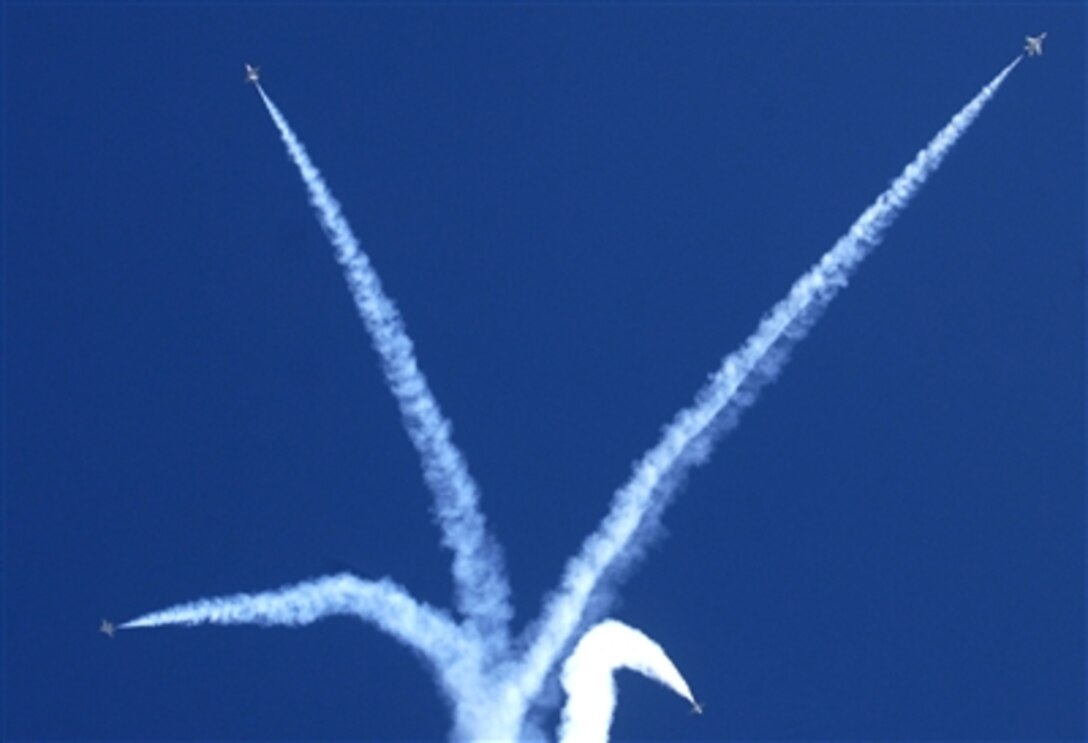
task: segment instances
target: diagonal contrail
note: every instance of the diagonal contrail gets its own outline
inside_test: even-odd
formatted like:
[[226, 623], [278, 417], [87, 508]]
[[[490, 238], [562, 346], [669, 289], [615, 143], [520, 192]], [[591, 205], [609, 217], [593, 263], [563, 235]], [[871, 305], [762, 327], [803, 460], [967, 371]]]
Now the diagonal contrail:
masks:
[[561, 743], [585, 743], [589, 741], [606, 741], [616, 704], [616, 689], [612, 674], [619, 669], [633, 670], [664, 685], [699, 709], [687, 683], [661, 647], [640, 631], [615, 620], [605, 620], [594, 626], [584, 634], [563, 666], [561, 682], [567, 695], [567, 702], [562, 713], [558, 738]]
[[1017, 58], [988, 83], [928, 144], [823, 257], [793, 285], [787, 296], [771, 309], [745, 343], [729, 356], [697, 395], [693, 406], [681, 411], [666, 428], [661, 441], [636, 463], [632, 478], [614, 494], [611, 508], [598, 530], [585, 541], [579, 554], [568, 562], [558, 590], [547, 602], [540, 623], [527, 634], [533, 642], [523, 669], [522, 687], [527, 696], [533, 696], [582, 621], [591, 595], [609, 587], [601, 584], [638, 554], [686, 471], [707, 458], [716, 439], [733, 425], [742, 410], [753, 403], [759, 390], [776, 376], [790, 352], [844, 286], [865, 256], [882, 240], [885, 232], [969, 127], [1021, 59]]
[[501, 550], [487, 532], [485, 520], [479, 508], [479, 494], [463, 458], [450, 439], [450, 429], [418, 365], [402, 319], [393, 302], [385, 295], [378, 277], [322, 177], [279, 110], [257, 84], [262, 99], [304, 181], [321, 226], [337, 250], [337, 259], [342, 266], [359, 314], [380, 357], [384, 374], [397, 402], [410, 437], [422, 459], [425, 480], [435, 495], [435, 508], [444, 546], [454, 551], [453, 572], [458, 610], [485, 636], [504, 649], [512, 611]]

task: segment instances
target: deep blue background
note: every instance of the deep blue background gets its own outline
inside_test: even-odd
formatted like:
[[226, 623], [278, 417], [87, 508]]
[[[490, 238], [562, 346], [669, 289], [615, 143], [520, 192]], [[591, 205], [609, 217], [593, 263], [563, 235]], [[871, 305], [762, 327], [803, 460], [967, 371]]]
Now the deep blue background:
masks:
[[665, 515], [669, 533], [627, 583], [614, 614], [660, 640], [707, 706], [701, 718], [655, 685], [625, 674], [614, 733], [620, 739], [1081, 739], [1085, 723], [1084, 484], [1085, 6], [707, 6], [81, 6], [7, 4], [4, 10], [4, 736], [16, 739], [441, 739], [449, 720], [428, 676], [407, 650], [347, 618], [303, 629], [203, 628], [97, 634], [100, 616], [121, 620], [196, 597], [271, 588], [348, 567], [368, 577], [390, 575], [431, 603], [449, 605], [450, 583], [416, 462], [329, 248], [265, 110], [243, 79], [242, 62], [262, 64], [263, 82], [323, 171], [405, 317], [424, 366], [484, 493], [487, 518], [506, 549], [521, 622], [527, 620], [661, 426], [939, 128], [1016, 54], [1026, 33], [1050, 30], [1044, 58], [1025, 60], [783, 372]]

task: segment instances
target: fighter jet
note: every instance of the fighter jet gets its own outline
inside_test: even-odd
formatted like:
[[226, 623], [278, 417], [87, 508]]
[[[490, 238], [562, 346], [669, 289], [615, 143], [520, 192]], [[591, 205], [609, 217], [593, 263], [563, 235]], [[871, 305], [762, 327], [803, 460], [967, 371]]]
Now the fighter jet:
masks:
[[695, 715], [699, 715], [703, 714], [703, 709], [700, 703], [694, 700], [693, 699], [692, 704], [691, 714]]
[[245, 64], [246, 74], [246, 81], [255, 84], [259, 82], [259, 66], [253, 66], [247, 63]]
[[1042, 41], [1046, 38], [1047, 32], [1043, 32], [1037, 37], [1026, 36], [1026, 44], [1024, 48], [1028, 56], [1041, 56], [1043, 53]]
[[115, 625], [111, 622], [103, 618], [100, 626], [99, 631], [106, 635], [113, 640], [116, 630]]

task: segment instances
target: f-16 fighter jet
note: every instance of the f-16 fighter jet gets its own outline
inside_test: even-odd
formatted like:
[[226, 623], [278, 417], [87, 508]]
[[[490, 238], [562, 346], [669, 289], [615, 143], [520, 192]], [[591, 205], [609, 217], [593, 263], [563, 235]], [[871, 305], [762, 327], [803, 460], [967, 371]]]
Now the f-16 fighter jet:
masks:
[[1026, 44], [1024, 48], [1028, 56], [1041, 56], [1043, 53], [1042, 43], [1048, 33], [1044, 32], [1035, 37], [1027, 36], [1026, 39]]

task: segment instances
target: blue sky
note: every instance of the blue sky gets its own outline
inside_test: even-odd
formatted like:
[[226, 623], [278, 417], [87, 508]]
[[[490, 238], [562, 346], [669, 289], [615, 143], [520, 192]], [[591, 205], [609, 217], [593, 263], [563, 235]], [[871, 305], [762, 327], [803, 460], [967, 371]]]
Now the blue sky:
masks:
[[396, 579], [426, 601], [448, 607], [451, 587], [418, 466], [328, 245], [263, 105], [243, 80], [242, 62], [262, 64], [264, 86], [309, 148], [405, 318], [423, 366], [483, 492], [487, 519], [505, 548], [521, 625], [530, 618], [639, 456], [721, 361], [946, 121], [1019, 52], [1024, 34], [1049, 30], [1045, 57], [1023, 62], [782, 372], [665, 514], [667, 532], [625, 584], [613, 615], [660, 640], [707, 707], [701, 718], [654, 684], [624, 675], [614, 740], [1079, 739], [1085, 735], [1085, 9], [1083, 5], [216, 5], [6, 4], [4, 10], [4, 737], [11, 739], [442, 739], [449, 720], [428, 675], [410, 653], [361, 623], [339, 618], [307, 629], [203, 628], [127, 632], [111, 643], [95, 631], [101, 616], [121, 620], [196, 597], [270, 588], [342, 569]]

